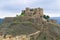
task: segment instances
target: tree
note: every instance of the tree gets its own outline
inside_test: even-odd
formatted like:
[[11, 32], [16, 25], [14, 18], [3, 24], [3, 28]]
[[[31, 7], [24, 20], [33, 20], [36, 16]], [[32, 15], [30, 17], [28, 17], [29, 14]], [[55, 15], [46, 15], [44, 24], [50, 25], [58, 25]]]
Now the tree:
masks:
[[44, 14], [43, 18], [47, 19], [51, 18], [47, 15], [48, 16], [45, 15]]
[[47, 14], [47, 19], [49, 19], [50, 18]]
[[21, 13], [21, 16], [25, 16], [25, 13]]

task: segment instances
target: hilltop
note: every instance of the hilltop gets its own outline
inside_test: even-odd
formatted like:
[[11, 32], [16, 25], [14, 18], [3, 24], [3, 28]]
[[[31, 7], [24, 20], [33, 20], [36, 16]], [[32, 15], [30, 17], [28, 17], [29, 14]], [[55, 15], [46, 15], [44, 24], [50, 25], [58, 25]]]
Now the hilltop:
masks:
[[2, 34], [2, 35], [6, 34], [7, 35], [11, 35], [15, 36], [20, 35], [25, 35], [23, 34], [28, 35], [29, 35], [38, 31], [40, 31], [40, 32], [31, 36], [32, 37], [31, 40], [58, 40], [60, 37], [60, 24], [59, 26], [56, 22], [58, 21], [54, 20], [49, 20], [49, 16], [44, 14], [43, 13], [43, 9], [41, 8], [36, 8], [32, 9], [34, 8], [29, 9], [31, 8], [26, 8], [26, 10], [22, 10], [22, 11], [21, 15], [16, 15], [16, 17], [6, 17], [4, 20], [3, 24], [0, 25], [0, 31]]

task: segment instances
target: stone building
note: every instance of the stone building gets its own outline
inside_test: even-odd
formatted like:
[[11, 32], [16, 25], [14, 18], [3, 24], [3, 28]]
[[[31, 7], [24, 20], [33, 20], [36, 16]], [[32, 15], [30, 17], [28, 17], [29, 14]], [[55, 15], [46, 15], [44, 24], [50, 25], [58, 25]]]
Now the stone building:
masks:
[[31, 8], [27, 8], [24, 10], [22, 10], [22, 14], [23, 12], [25, 16], [15, 17], [7, 17], [4, 19], [4, 23], [10, 23], [16, 20], [19, 20], [21, 22], [27, 21], [31, 21], [35, 23], [41, 23], [43, 18], [43, 9], [41, 8], [33, 8], [35, 9]]
[[21, 12], [26, 14], [25, 15], [26, 19], [30, 20], [31, 19], [35, 20], [33, 21], [38, 23], [42, 20], [43, 16], [43, 9], [41, 8], [36, 8], [32, 9], [34, 8], [29, 9], [31, 8], [27, 8]]
[[35, 16], [38, 17], [43, 16], [43, 9], [41, 8], [29, 9], [31, 8], [26, 8], [26, 10], [23, 10], [22, 13], [26, 13], [24, 14], [29, 17]]

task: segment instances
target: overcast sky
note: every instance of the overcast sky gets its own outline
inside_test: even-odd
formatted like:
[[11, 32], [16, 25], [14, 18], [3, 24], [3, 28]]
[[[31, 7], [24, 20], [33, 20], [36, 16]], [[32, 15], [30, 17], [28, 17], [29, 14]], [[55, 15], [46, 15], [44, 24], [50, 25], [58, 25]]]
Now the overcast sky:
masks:
[[6, 17], [15, 16], [16, 14], [20, 14], [21, 10], [25, 9], [27, 7], [33, 8], [37, 8], [40, 7], [44, 9], [44, 14], [49, 15], [51, 17], [60, 17], [60, 0], [0, 0], [0, 18]]

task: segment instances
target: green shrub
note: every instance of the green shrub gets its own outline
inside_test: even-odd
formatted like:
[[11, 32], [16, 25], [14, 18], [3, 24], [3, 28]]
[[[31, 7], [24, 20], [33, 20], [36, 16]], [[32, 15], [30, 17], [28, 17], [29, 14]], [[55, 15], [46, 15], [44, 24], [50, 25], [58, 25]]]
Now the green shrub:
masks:
[[21, 13], [20, 17], [21, 16], [25, 16], [25, 13]]
[[43, 18], [47, 19], [51, 18], [47, 15], [48, 16], [45, 15], [44, 14]]

